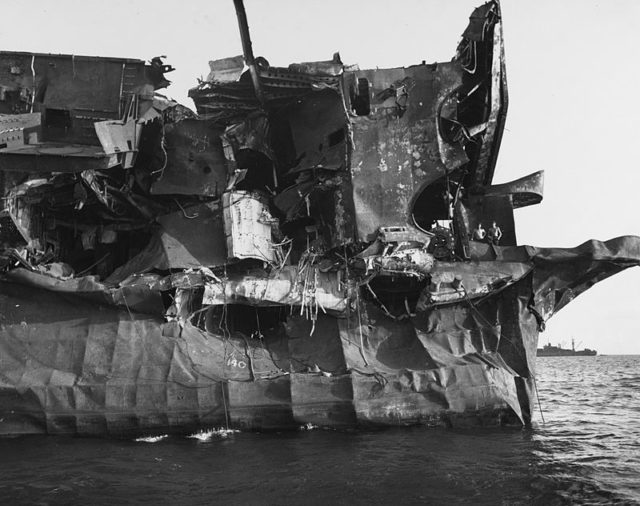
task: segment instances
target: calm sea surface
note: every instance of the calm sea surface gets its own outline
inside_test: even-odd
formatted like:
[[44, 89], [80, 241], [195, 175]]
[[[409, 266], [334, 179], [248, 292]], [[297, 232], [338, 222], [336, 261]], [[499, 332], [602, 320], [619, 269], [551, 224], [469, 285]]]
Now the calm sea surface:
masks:
[[168, 437], [155, 442], [47, 437], [0, 438], [0, 504], [82, 505], [103, 504], [185, 504], [510, 504], [640, 504], [640, 356], [569, 357], [538, 358], [538, 385], [545, 424], [537, 413], [538, 428], [530, 430], [500, 429], [468, 432], [419, 428], [393, 429], [374, 432], [342, 432], [313, 430], [276, 434], [235, 433], [224, 437], [218, 434], [202, 439]]

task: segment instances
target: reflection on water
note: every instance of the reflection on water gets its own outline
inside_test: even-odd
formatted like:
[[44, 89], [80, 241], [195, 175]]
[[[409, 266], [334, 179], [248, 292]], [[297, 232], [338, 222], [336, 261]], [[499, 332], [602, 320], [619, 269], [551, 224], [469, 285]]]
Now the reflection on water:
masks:
[[532, 430], [492, 430], [467, 432], [419, 427], [368, 432], [343, 432], [315, 430], [273, 434], [209, 432], [198, 438], [167, 437], [156, 442], [36, 437], [0, 440], [0, 504], [418, 504], [603, 504], [640, 502], [640, 395], [640, 357], [555, 357], [538, 359], [538, 386], [546, 423]]
[[576, 487], [584, 483], [594, 485], [600, 494], [608, 492], [613, 493], [612, 499], [634, 502], [640, 501], [640, 408], [640, 356], [597, 356], [593, 357], [552, 357], [538, 359], [538, 373], [541, 402], [545, 412], [546, 424], [535, 431], [535, 436], [543, 445], [541, 460], [552, 470], [552, 478], [577, 482]]

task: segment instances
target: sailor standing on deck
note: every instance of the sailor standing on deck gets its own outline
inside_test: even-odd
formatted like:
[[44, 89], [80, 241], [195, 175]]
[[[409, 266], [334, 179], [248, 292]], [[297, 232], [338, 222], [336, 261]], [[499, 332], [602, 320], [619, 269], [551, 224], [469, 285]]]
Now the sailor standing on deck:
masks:
[[502, 232], [499, 226], [498, 227], [495, 221], [492, 222], [492, 227], [488, 230], [488, 234], [487, 238], [489, 243], [496, 245], [498, 245], [499, 242], [502, 236]]
[[486, 232], [483, 228], [481, 223], [480, 222], [474, 230], [473, 229], [472, 239], [476, 241], [482, 241], [484, 240], [486, 236]]

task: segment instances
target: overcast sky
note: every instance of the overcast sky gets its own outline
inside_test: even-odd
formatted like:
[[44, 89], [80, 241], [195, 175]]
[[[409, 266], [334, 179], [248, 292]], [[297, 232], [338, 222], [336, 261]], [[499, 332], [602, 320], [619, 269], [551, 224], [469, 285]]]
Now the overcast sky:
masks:
[[[640, 47], [640, 0], [506, 0], [502, 3], [510, 105], [495, 178], [496, 183], [512, 180], [543, 168], [545, 172], [545, 198], [540, 205], [515, 211], [519, 244], [573, 247], [592, 237], [603, 240], [622, 235], [640, 235], [640, 181], [636, 153], [640, 133], [639, 66], [637, 52]], [[175, 83], [164, 93], [192, 107], [186, 91], [196, 85], [196, 78], [208, 75], [208, 60], [242, 54], [232, 0], [134, 0], [31, 0], [27, 3], [3, 2], [0, 29], [0, 48], [7, 50], [127, 57], [145, 59], [162, 54], [178, 70], [166, 76]], [[264, 56], [271, 64], [284, 66], [291, 62], [328, 59], [339, 50], [345, 63], [357, 63], [363, 68], [400, 66], [451, 59], [472, 8], [482, 1], [456, 0], [321, 0], [245, 0], [255, 54]], [[603, 354], [640, 353], [640, 268], [633, 268], [598, 284], [552, 318], [539, 341], [569, 344], [573, 336], [581, 347], [595, 348]]]

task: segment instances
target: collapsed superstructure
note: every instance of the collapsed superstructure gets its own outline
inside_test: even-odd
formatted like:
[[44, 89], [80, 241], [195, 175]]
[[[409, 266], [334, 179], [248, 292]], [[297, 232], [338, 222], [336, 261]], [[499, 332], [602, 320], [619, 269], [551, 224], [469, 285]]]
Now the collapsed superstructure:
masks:
[[[220, 425], [259, 429], [295, 427], [307, 423], [333, 427], [422, 423], [451, 425], [531, 422], [538, 331], [552, 314], [597, 281], [640, 262], [639, 238], [592, 241], [573, 249], [517, 247], [513, 211], [542, 200], [542, 172], [505, 184], [491, 185], [508, 103], [499, 5], [495, 0], [475, 9], [452, 62], [365, 71], [342, 63], [337, 53], [330, 61], [293, 64], [283, 69], [253, 56], [242, 5], [236, 0], [245, 55], [211, 62], [209, 77], [190, 92], [198, 114], [158, 94], [172, 68], [156, 57], [148, 63], [137, 60], [0, 52], [0, 187], [2, 191], [0, 282], [0, 434], [34, 433], [123, 434], [191, 430]], [[478, 229], [492, 224], [500, 233], [485, 237]]]

